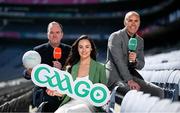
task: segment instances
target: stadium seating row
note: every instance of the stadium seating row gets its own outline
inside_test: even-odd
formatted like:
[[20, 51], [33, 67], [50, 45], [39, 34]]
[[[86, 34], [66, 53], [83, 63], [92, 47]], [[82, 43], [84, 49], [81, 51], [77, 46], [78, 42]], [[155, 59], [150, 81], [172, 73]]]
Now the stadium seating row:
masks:
[[162, 100], [157, 97], [150, 96], [150, 94], [145, 94], [142, 92], [134, 90], [132, 90], [128, 92], [123, 99], [121, 105], [121, 109], [120, 113], [151, 113], [176, 113], [180, 111], [180, 102], [172, 102], [171, 100], [167, 99], [162, 99]]

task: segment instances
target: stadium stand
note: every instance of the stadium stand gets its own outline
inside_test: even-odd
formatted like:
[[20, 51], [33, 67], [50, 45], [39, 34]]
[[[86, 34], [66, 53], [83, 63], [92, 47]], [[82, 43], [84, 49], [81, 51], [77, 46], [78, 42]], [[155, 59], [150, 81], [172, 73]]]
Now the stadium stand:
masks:
[[[66, 5], [58, 3], [60, 5], [45, 4], [37, 3], [35, 6], [33, 1], [29, 4], [18, 4], [13, 4], [13, 1], [10, 2], [6, 1], [2, 1], [1, 6], [0, 14], [2, 22], [6, 21], [3, 28], [1, 28], [3, 32], [10, 32], [15, 29], [13, 33], [17, 33], [21, 37], [27, 37], [32, 36], [32, 38], [41, 38], [38, 36], [46, 31], [42, 28], [50, 22], [48, 21], [56, 20], [60, 21], [63, 25], [65, 29], [65, 32], [70, 39], [72, 35], [76, 35], [80, 33], [92, 34], [92, 33], [97, 35], [97, 38], [107, 39], [107, 35], [109, 36], [111, 32], [117, 30], [123, 26], [123, 17], [125, 13], [129, 10], [137, 10], [142, 16], [142, 25], [141, 34], [149, 32], [148, 33], [152, 31], [154, 27], [149, 26], [154, 26], [163, 22], [167, 23], [172, 22], [168, 18], [174, 14], [175, 16], [174, 21], [180, 17], [176, 17], [176, 13], [178, 16], [178, 5], [176, 4], [177, 0], [167, 0], [169, 1], [157, 0], [156, 2], [152, 1], [145, 2], [141, 0], [135, 1], [123, 1], [101, 2], [93, 4], [75, 4], [77, 5], [71, 4]], [[40, 31], [40, 34], [36, 33]], [[33, 35], [27, 35], [29, 34], [35, 34]], [[159, 29], [158, 25], [156, 28]]]
[[[106, 49], [107, 39], [111, 33], [123, 27], [123, 17], [126, 12], [130, 10], [137, 10], [142, 16], [142, 27], [139, 33], [144, 39], [145, 41], [146, 64], [144, 69], [140, 72], [147, 81], [159, 83], [177, 83], [180, 88], [179, 77], [179, 61], [173, 56], [179, 56], [178, 51], [174, 51], [172, 56], [168, 59], [161, 56], [155, 62], [151, 62], [154, 60], [152, 55], [163, 52], [167, 50], [172, 51], [172, 49], [179, 49], [179, 44], [174, 48], [171, 46], [179, 42], [178, 37], [171, 37], [172, 34], [179, 36], [180, 22], [180, 12], [178, 0], [162, 0], [150, 1], [138, 0], [139, 1], [122, 0], [61, 0], [63, 1], [55, 0], [0, 0], [0, 71], [1, 75], [0, 80], [0, 84], [14, 79], [21, 78], [23, 69], [21, 59], [23, 54], [28, 50], [37, 45], [46, 41], [46, 27], [49, 22], [54, 20], [60, 22], [64, 27], [64, 34], [65, 32], [64, 42], [70, 44], [79, 36], [82, 34], [88, 34], [95, 40], [99, 54], [98, 55], [98, 60], [104, 63], [106, 55]], [[26, 111], [30, 104], [31, 88], [31, 83], [22, 82], [20, 85], [4, 87], [7, 89], [15, 89], [9, 93], [10, 90], [5, 91], [1, 88], [2, 91], [0, 97], [1, 102], [0, 107], [0, 112], [15, 112]], [[141, 98], [149, 98], [149, 100], [154, 100], [155, 105], [159, 106], [159, 99], [151, 99], [150, 95], [146, 94], [145, 97], [140, 92]], [[144, 105], [149, 105], [148, 101], [142, 100], [140, 97], [135, 99], [140, 101], [136, 103], [144, 103]], [[172, 107], [172, 109], [176, 110], [180, 108], [174, 106], [171, 102], [167, 104]], [[124, 109], [123, 113], [127, 110], [134, 110], [138, 106], [133, 105], [132, 109]], [[136, 111], [143, 111], [139, 107]], [[169, 58], [167, 53], [163, 55]], [[26, 103], [24, 106], [19, 103]], [[160, 48], [155, 48], [156, 46], [160, 46]], [[7, 95], [11, 93], [13, 94], [11, 96]], [[130, 103], [135, 100], [129, 100]], [[27, 88], [24, 86], [30, 86]], [[19, 89], [25, 89], [22, 91]], [[17, 92], [15, 95], [13, 92]], [[23, 101], [27, 99], [27, 102]]]
[[[167, 53], [163, 53], [149, 56], [146, 57], [146, 63], [144, 68], [142, 69], [144, 70], [139, 71], [145, 80], [146, 80], [162, 87], [166, 90], [167, 89], [174, 91], [172, 96], [175, 96], [171, 99], [178, 101], [176, 100], [180, 100], [180, 89], [179, 91], [180, 85], [180, 66], [179, 57], [178, 57], [180, 54], [179, 55], [179, 50], [175, 50]], [[169, 91], [168, 93], [170, 93]]]

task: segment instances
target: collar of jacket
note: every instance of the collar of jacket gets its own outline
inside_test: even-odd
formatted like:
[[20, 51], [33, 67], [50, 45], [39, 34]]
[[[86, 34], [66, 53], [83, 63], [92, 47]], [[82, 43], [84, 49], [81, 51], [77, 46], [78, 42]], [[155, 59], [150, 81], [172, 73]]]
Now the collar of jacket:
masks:
[[[90, 64], [89, 77], [90, 80], [93, 81], [93, 77], [95, 76], [96, 62], [95, 60], [91, 59]], [[72, 69], [71, 74], [73, 78], [74, 81], [78, 75], [77, 76], [79, 67], [80, 62], [79, 62], [73, 66]]]

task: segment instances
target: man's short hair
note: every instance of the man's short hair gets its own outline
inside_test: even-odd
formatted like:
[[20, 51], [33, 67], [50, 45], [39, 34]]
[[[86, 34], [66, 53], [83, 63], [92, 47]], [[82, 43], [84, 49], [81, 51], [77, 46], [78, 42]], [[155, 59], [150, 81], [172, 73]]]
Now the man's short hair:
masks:
[[47, 33], [49, 30], [50, 26], [54, 25], [58, 25], [61, 29], [63, 33], [63, 26], [59, 23], [55, 21], [53, 21], [48, 24]]

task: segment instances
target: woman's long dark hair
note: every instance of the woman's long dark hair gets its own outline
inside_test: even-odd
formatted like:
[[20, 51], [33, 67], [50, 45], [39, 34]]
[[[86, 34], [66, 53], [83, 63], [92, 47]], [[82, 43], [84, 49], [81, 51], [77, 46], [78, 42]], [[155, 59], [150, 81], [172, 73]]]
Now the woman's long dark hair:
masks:
[[70, 66], [70, 69], [74, 64], [78, 63], [79, 59], [80, 61], [80, 56], [78, 50], [78, 45], [80, 41], [84, 39], [89, 40], [89, 41], [91, 45], [92, 50], [90, 56], [93, 60], [96, 60], [96, 56], [97, 52], [96, 53], [96, 48], [95, 44], [92, 39], [91, 39], [86, 35], [81, 35], [72, 45], [72, 47], [68, 57], [65, 64], [64, 68], [65, 70], [66, 66]]

